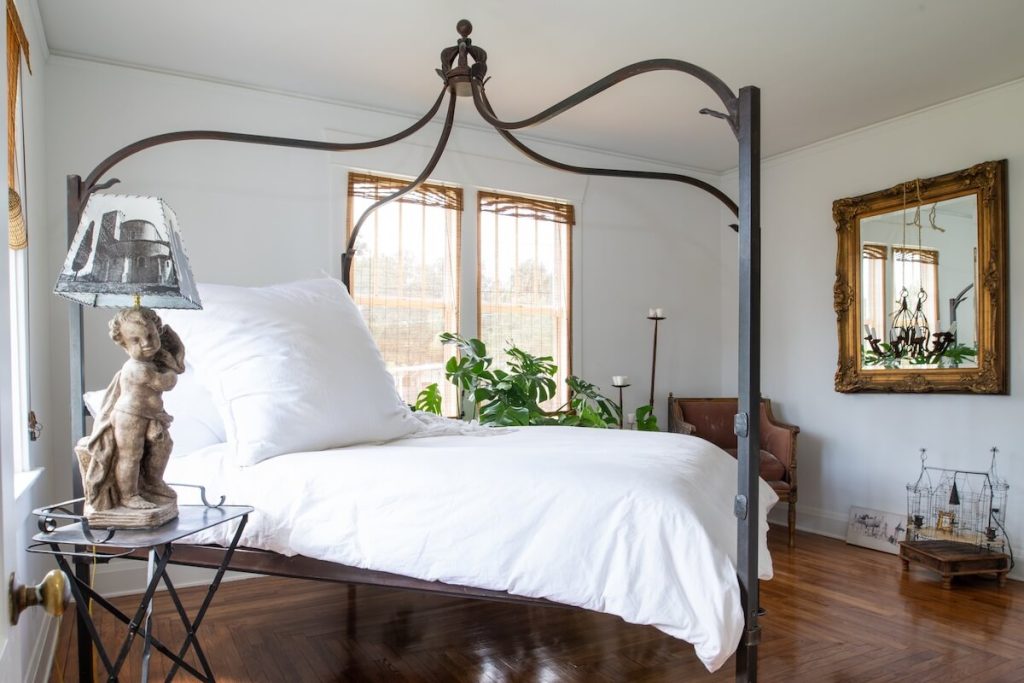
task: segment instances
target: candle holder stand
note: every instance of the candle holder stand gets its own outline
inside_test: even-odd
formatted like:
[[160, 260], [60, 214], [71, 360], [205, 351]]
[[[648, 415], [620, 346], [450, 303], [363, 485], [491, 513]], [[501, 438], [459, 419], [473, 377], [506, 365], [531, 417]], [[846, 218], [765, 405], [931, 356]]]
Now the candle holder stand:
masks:
[[620, 414], [619, 425], [622, 430], [624, 427], [624, 417], [625, 415], [624, 410], [623, 389], [632, 385], [627, 383], [625, 384], [613, 384], [612, 386], [618, 389], [619, 397], [618, 405]]
[[658, 322], [667, 318], [664, 316], [652, 315], [648, 315], [646, 319], [654, 321], [653, 343], [652, 360], [651, 380], [650, 389], [649, 405], [653, 408], [654, 404], [655, 384], [657, 349], [658, 345]]

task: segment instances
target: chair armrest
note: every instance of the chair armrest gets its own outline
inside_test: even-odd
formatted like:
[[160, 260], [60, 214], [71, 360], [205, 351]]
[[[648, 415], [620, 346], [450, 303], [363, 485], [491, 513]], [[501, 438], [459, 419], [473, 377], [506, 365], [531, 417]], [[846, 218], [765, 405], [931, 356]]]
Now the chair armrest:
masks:
[[671, 432], [687, 435], [693, 435], [696, 431], [696, 426], [688, 422], [681, 420], [675, 420], [671, 426]]
[[796, 456], [796, 440], [801, 428], [776, 420], [773, 416], [770, 403], [765, 401], [762, 406], [763, 407], [761, 431], [761, 448], [771, 453], [787, 468], [791, 480], [795, 480]]

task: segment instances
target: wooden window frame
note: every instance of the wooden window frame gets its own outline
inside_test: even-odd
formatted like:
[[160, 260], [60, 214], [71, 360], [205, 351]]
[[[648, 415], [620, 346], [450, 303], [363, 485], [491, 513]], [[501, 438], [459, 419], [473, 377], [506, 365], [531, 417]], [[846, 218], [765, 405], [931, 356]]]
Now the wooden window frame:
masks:
[[[574, 325], [573, 294], [574, 267], [573, 248], [573, 235], [575, 224], [575, 208], [570, 202], [488, 190], [478, 190], [476, 199], [477, 211], [477, 242], [476, 295], [476, 326], [477, 336], [482, 334], [482, 269], [480, 265], [482, 261], [481, 217], [483, 213], [499, 213], [483, 209], [485, 200], [503, 200], [522, 204], [539, 213], [549, 211], [552, 215], [551, 221], [565, 224], [566, 232], [565, 247], [567, 264], [565, 272], [566, 288], [565, 296], [566, 304], [566, 348], [567, 352], [566, 377], [573, 375], [574, 347], [573, 329]], [[532, 354], [532, 349], [524, 349]]]
[[[462, 217], [464, 209], [464, 189], [458, 185], [436, 182], [425, 182], [414, 191], [396, 200], [399, 205], [403, 203], [421, 206], [439, 206], [454, 211], [455, 217], [454, 236], [455, 252], [453, 265], [455, 330], [441, 330], [459, 332], [462, 325]], [[397, 190], [407, 185], [411, 179], [384, 173], [350, 170], [347, 175], [346, 194], [346, 242], [350, 238], [356, 219], [353, 200], [356, 184], [362, 182], [372, 182], [389, 190]], [[355, 289], [359, 261], [356, 257], [352, 262], [350, 274], [351, 294], [354, 301], [357, 295]], [[446, 206], [444, 202], [432, 203], [413, 200], [426, 192], [436, 194], [452, 204]]]

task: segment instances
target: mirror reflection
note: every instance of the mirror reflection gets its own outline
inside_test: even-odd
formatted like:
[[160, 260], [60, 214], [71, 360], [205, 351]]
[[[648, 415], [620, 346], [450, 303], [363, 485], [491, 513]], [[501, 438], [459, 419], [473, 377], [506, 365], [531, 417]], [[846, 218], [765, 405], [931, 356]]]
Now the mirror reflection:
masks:
[[860, 326], [862, 341], [861, 366], [863, 370], [900, 369], [977, 368], [978, 352], [977, 286], [978, 194], [973, 193], [932, 203], [906, 202], [900, 209], [860, 219], [861, 288]]

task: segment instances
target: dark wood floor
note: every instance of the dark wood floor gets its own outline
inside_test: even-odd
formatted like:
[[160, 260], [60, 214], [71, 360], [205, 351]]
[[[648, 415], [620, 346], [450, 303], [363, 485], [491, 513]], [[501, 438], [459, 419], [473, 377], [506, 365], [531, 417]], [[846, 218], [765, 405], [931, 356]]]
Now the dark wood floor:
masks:
[[[631, 626], [612, 616], [566, 609], [513, 605], [427, 596], [389, 589], [359, 587], [354, 622], [348, 624], [345, 586], [294, 580], [262, 578], [223, 585], [199, 633], [218, 679], [221, 683], [328, 681], [532, 681], [726, 681], [732, 678], [732, 662], [712, 676], [701, 667], [690, 646], [648, 627]], [[839, 541], [800, 533], [795, 551], [786, 547], [780, 529], [771, 540], [777, 578], [762, 585], [764, 616], [760, 674], [763, 681], [853, 682], [891, 681], [979, 683], [983, 681], [1024, 681], [1024, 584], [1012, 581], [1002, 590], [990, 579], [957, 579], [952, 591], [942, 590], [938, 577], [918, 568], [903, 576], [897, 557], [845, 545]], [[72, 617], [64, 617], [52, 682], [77, 682]], [[155, 605], [157, 635], [175, 644], [184, 637], [169, 600], [161, 595]], [[103, 618], [100, 628], [106, 643], [121, 635], [120, 625]], [[183, 590], [187, 610], [195, 611], [204, 589]], [[163, 681], [168, 665], [154, 653], [151, 679]], [[139, 680], [138, 645], [123, 680]]]

